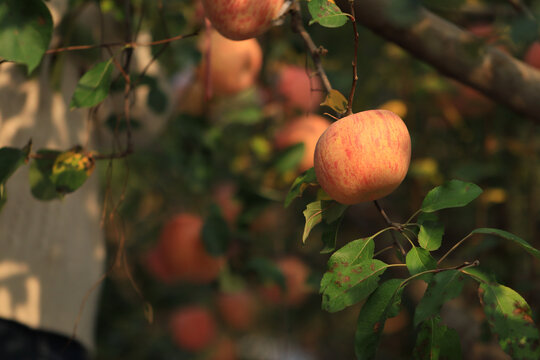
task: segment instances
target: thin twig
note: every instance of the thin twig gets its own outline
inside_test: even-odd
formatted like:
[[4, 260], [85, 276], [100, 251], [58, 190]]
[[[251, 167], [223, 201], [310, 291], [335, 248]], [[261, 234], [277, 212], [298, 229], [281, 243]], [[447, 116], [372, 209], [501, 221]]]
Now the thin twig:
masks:
[[318, 48], [313, 41], [311, 37], [304, 27], [303, 25], [301, 13], [299, 7], [299, 5], [295, 3], [291, 8], [289, 12], [291, 15], [291, 24], [293, 31], [299, 34], [302, 38], [309, 51], [310, 54], [318, 74], [321, 80], [326, 93], [330, 93], [332, 87], [324, 69], [321, 62], [321, 55], [325, 53], [325, 51], [322, 47]]
[[355, 91], [358, 79], [357, 67], [358, 55], [359, 36], [355, 16], [354, 0], [349, 0], [351, 12], [352, 19], [351, 19], [353, 27], [354, 35], [354, 55], [352, 65], [353, 74], [353, 78], [350, 92], [348, 100], [346, 115], [350, 115], [353, 113], [352, 108]]
[[139, 43], [131, 41], [129, 42], [114, 42], [98, 44], [88, 45], [77, 45], [47, 50], [44, 54], [50, 54], [68, 51], [74, 51], [94, 49], [96, 48], [125, 47], [133, 48], [140, 47], [149, 47], [157, 45], [164, 44], [191, 37], [198, 35], [199, 31], [198, 29], [197, 31], [187, 34], [178, 35], [173, 37], [154, 41], [147, 43]]
[[451, 253], [465, 241], [466, 239], [470, 238], [473, 234], [474, 233], [470, 233], [453, 246], [450, 250], [441, 257], [437, 263], [438, 264], [439, 264]]
[[[373, 200], [374, 203], [379, 212], [383, 217], [387, 224], [398, 230], [401, 228], [391, 221], [379, 204], [377, 200]], [[394, 243], [399, 249], [401, 253], [404, 257], [406, 256], [406, 252], [402, 245], [399, 241], [395, 236], [394, 232], [390, 232], [393, 239]]]
[[373, 257], [375, 257], [386, 251], [391, 250], [389, 249], [393, 249], [396, 247], [392, 245], [387, 247], [386, 247], [378, 251], [379, 252], [374, 253]]
[[401, 288], [403, 285], [412, 280], [423, 275], [431, 273], [436, 274], [444, 271], [455, 270], [456, 270], [460, 271], [471, 267], [476, 267], [480, 264], [479, 260], [476, 260], [471, 263], [472, 262], [464, 262], [463, 264], [456, 266], [446, 268], [427, 270], [416, 274], [402, 281], [402, 282], [399, 287]]

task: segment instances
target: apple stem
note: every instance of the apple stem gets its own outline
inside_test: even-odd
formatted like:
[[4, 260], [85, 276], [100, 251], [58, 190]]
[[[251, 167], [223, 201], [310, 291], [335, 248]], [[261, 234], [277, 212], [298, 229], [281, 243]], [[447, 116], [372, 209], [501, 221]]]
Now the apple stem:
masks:
[[353, 74], [353, 78], [351, 88], [349, 95], [346, 116], [353, 114], [352, 108], [353, 102], [356, 86], [358, 79], [357, 66], [358, 54], [358, 50], [359, 36], [355, 17], [354, 0], [349, 0], [350, 7], [351, 11], [351, 19], [353, 27], [354, 35], [354, 55], [352, 65]]
[[[399, 224], [397, 224], [391, 221], [384, 210], [380, 205], [377, 200], [373, 200], [374, 203], [379, 212], [383, 217], [387, 223], [389, 225], [396, 229], [396, 230], [401, 231], [400, 228]], [[406, 256], [406, 252], [402, 245], [396, 237], [393, 231], [392, 233], [391, 231], [391, 235], [393, 239], [394, 243], [399, 249], [404, 258]]]

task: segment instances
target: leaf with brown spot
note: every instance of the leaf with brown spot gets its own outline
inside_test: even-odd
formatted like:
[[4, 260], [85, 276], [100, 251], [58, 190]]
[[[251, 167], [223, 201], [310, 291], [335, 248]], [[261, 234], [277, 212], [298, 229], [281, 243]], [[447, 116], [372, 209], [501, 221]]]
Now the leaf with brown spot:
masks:
[[532, 313], [530, 308], [526, 301], [515, 291], [505, 286], [495, 283], [481, 283], [479, 290], [479, 295], [487, 318], [491, 329], [498, 338], [501, 348], [507, 353], [511, 355], [514, 360], [527, 359], [540, 359], [540, 349], [537, 345], [540, 339], [540, 335], [537, 328], [532, 320]]
[[348, 243], [334, 253], [330, 258], [328, 262], [328, 268], [330, 269], [334, 268], [337, 264], [343, 266], [353, 265], [358, 263], [372, 258], [374, 253], [374, 242], [372, 238], [365, 238], [352, 241]]
[[379, 277], [386, 269], [388, 265], [376, 259], [369, 259], [353, 265], [344, 266], [339, 263], [332, 272], [326, 272], [321, 281], [320, 292], [322, 295], [322, 308], [327, 311], [332, 312], [336, 312], [361, 301], [367, 297], [377, 288]]

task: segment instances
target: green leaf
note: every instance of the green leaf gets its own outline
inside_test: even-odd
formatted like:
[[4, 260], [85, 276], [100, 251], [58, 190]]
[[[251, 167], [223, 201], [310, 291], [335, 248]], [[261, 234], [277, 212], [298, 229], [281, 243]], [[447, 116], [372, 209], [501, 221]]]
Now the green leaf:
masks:
[[224, 254], [228, 248], [230, 238], [227, 223], [223, 217], [220, 209], [217, 205], [213, 204], [210, 208], [209, 214], [206, 218], [202, 230], [202, 238], [204, 246], [208, 253], [214, 256], [219, 256]]
[[304, 143], [298, 143], [291, 146], [286, 149], [278, 155], [276, 160], [274, 164], [274, 168], [280, 173], [283, 173], [295, 169], [298, 165], [302, 159], [305, 149]]
[[540, 251], [537, 249], [531, 246], [528, 242], [513, 234], [503, 230], [491, 228], [480, 228], [472, 231], [473, 234], [485, 234], [497, 236], [514, 242], [520, 246], [532, 255], [540, 259]]
[[439, 316], [438, 316], [425, 320], [423, 323], [418, 334], [416, 344], [413, 353], [413, 360], [461, 360], [462, 358], [461, 346], [458, 333], [453, 329], [449, 328], [442, 324]]
[[57, 192], [54, 184], [51, 179], [52, 169], [56, 159], [61, 152], [53, 150], [39, 150], [37, 153], [38, 157], [33, 160], [30, 164], [29, 173], [29, 179], [32, 193], [35, 198], [46, 201], [47, 200], [57, 199], [63, 196]]
[[112, 79], [112, 73], [114, 66], [111, 58], [110, 60], [98, 63], [82, 76], [78, 83], [70, 104], [70, 108], [92, 107], [103, 101], [108, 94]]
[[505, 286], [495, 283], [488, 284], [484, 283], [479, 286], [479, 297], [484, 309], [487, 320], [493, 333], [497, 335], [500, 346], [507, 353], [515, 360], [526, 359], [540, 359], [540, 336], [537, 328], [533, 321], [531, 309], [525, 300], [515, 291]]
[[305, 217], [306, 221], [305, 225], [302, 240], [304, 244], [309, 235], [312, 229], [324, 219], [326, 223], [330, 224], [331, 223], [339, 219], [343, 214], [347, 207], [346, 205], [340, 204], [332, 200], [321, 200], [310, 203], [307, 206], [303, 213]]
[[0, 184], [4, 184], [8, 179], [20, 166], [24, 164], [26, 159], [28, 155], [27, 151], [16, 148], [4, 147], [0, 149]]
[[384, 325], [387, 319], [398, 315], [401, 301], [401, 296], [404, 289], [400, 287], [402, 279], [391, 279], [381, 284], [368, 298], [365, 304], [363, 305], [359, 315], [355, 335], [355, 351], [357, 360], [363, 360], [374, 359]]
[[432, 212], [448, 208], [460, 207], [465, 206], [481, 194], [482, 190], [476, 184], [464, 182], [457, 180], [451, 180], [442, 185], [435, 188], [430, 191], [425, 198], [420, 209], [424, 212]]
[[[436, 269], [437, 265], [436, 261], [427, 250], [418, 247], [414, 247], [406, 254], [406, 264], [411, 276], [425, 271]], [[421, 279], [428, 280], [431, 278], [432, 274], [425, 274], [420, 277]]]
[[323, 247], [319, 253], [324, 254], [329, 253], [335, 250], [339, 228], [342, 221], [342, 217], [341, 219], [330, 224], [323, 223], [323, 230], [321, 239], [323, 243]]
[[91, 155], [83, 152], [81, 148], [76, 148], [62, 153], [57, 156], [53, 165], [50, 176], [50, 179], [54, 185], [57, 193], [64, 194], [73, 192], [83, 185], [86, 180], [93, 172], [95, 165], [95, 161]]
[[445, 302], [458, 296], [462, 291], [464, 280], [463, 274], [456, 270], [449, 270], [447, 271], [443, 271], [435, 275], [430, 282], [428, 287], [423, 297], [416, 308], [414, 319], [414, 325], [417, 326], [422, 322], [438, 314], [442, 306]]
[[426, 221], [421, 224], [418, 236], [418, 240], [421, 247], [427, 250], [432, 251], [437, 250], [441, 246], [442, 238], [444, 231], [444, 225], [438, 222]]
[[322, 308], [329, 312], [336, 312], [361, 301], [369, 296], [378, 286], [379, 277], [386, 269], [388, 265], [376, 259], [370, 259], [354, 264], [355, 265], [339, 263], [329, 271], [325, 273], [321, 281], [320, 293], [322, 293]]
[[275, 282], [284, 290], [286, 289], [286, 285], [285, 278], [283, 274], [277, 266], [271, 261], [267, 259], [263, 258], [253, 258], [247, 263], [247, 268], [253, 270], [258, 276], [261, 280], [266, 281]]
[[305, 189], [312, 185], [318, 185], [315, 173], [314, 168], [312, 167], [302, 174], [295, 179], [285, 199], [284, 206], [287, 207], [291, 204], [294, 199], [298, 197], [301, 197]]
[[0, 58], [11, 61], [26, 64], [28, 68], [28, 73], [31, 73], [39, 64], [50, 43], [53, 29], [53, 23], [52, 18], [47, 6], [40, 0], [3, 0], [0, 4]]
[[335, 28], [343, 26], [347, 21], [348, 17], [344, 14], [334, 2], [333, 0], [308, 0], [308, 9], [312, 17], [312, 20], [310, 20], [309, 25], [312, 25], [314, 23], [318, 23], [325, 27], [331, 28]]
[[348, 101], [345, 96], [335, 89], [331, 89], [327, 95], [325, 99], [320, 105], [329, 107], [338, 113], [341, 114], [345, 113], [347, 110]]
[[349, 242], [333, 254], [328, 261], [328, 269], [331, 271], [337, 267], [342, 266], [349, 266], [357, 264], [361, 262], [369, 260], [373, 258], [374, 250], [374, 243], [373, 238], [364, 238]]

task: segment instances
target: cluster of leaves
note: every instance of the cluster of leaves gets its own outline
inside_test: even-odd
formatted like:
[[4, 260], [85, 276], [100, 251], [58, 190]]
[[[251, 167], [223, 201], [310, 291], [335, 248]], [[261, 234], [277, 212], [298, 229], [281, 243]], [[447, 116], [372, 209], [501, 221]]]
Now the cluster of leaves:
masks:
[[[517, 292], [497, 282], [490, 276], [477, 269], [479, 261], [465, 262], [461, 265], [452, 267], [441, 267], [440, 263], [459, 245], [474, 234], [485, 234], [494, 235], [517, 244], [540, 260], [540, 252], [524, 240], [503, 230], [488, 228], [481, 228], [473, 230], [437, 261], [431, 253], [441, 247], [445, 228], [434, 213], [440, 210], [465, 206], [480, 195], [482, 191], [476, 184], [452, 180], [433, 189], [426, 195], [420, 209], [404, 224], [394, 224], [369, 237], [352, 241], [334, 252], [338, 228], [347, 207], [331, 200], [319, 200], [309, 203], [304, 213], [306, 219], [303, 241], [307, 238], [312, 228], [321, 222], [325, 227], [322, 237], [324, 244], [322, 252], [333, 252], [328, 262], [328, 269], [321, 281], [322, 308], [329, 312], [336, 312], [366, 300], [359, 315], [355, 337], [355, 350], [358, 359], [374, 359], [384, 324], [387, 319], [398, 315], [403, 290], [412, 279], [421, 279], [428, 283], [428, 287], [416, 310], [413, 323], [418, 330], [416, 346], [414, 351], [415, 359], [461, 359], [459, 336], [456, 331], [445, 326], [441, 321], [439, 313], [444, 303], [460, 295], [466, 277], [479, 283], [478, 294], [492, 332], [498, 337], [501, 348], [515, 359], [531, 359], [540, 357], [540, 335], [532, 319], [530, 306]], [[404, 263], [388, 264], [376, 258], [374, 251], [377, 237], [387, 231], [395, 231], [410, 243], [410, 249], [401, 257]], [[317, 183], [314, 173], [311, 169], [295, 180], [287, 198], [286, 206], [309, 186]], [[404, 279], [392, 278], [380, 282], [382, 274], [391, 267], [406, 267], [410, 276]], [[417, 222], [410, 222], [418, 215]]]
[[[6, 203], [5, 187], [8, 178], [22, 165], [31, 161], [29, 179], [32, 194], [39, 200], [50, 200], [59, 198], [78, 189], [94, 171], [95, 154], [78, 146], [64, 151], [45, 149], [40, 149], [32, 153], [31, 141], [22, 149], [7, 147], [0, 148], [0, 164], [2, 164], [0, 182], [0, 207]], [[0, 59], [26, 65], [29, 75], [37, 68], [46, 52], [51, 40], [53, 29], [52, 17], [48, 8], [41, 0], [33, 0], [24, 3], [10, 0], [0, 4]], [[113, 75], [115, 64], [112, 58], [96, 64], [87, 71], [79, 80], [70, 103], [70, 109], [93, 107], [101, 103], [116, 88]], [[149, 86], [148, 101], [149, 107], [159, 114], [167, 107], [167, 99], [158, 86], [154, 78], [144, 75], [137, 78], [137, 85]], [[118, 121], [114, 121], [112, 128], [118, 127]]]
[[31, 141], [21, 149], [12, 147], [6, 147], [0, 148], [0, 210], [7, 200], [5, 192], [6, 183], [20, 166], [30, 163], [29, 176], [30, 189], [35, 198], [42, 200], [49, 200], [61, 198], [66, 194], [73, 192], [83, 185], [94, 169], [95, 161], [92, 154], [84, 151], [82, 148], [78, 147], [65, 151], [45, 150], [40, 150], [30, 158]]

